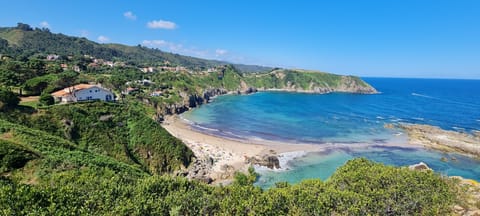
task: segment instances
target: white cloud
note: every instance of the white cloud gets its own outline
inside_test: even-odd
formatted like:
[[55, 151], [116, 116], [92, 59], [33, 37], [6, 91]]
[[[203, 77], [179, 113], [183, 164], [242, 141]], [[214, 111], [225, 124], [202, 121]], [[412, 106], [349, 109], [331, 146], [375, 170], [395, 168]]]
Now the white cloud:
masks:
[[47, 21], [43, 21], [40, 23], [40, 27], [45, 28], [50, 28], [50, 26], [48, 22]]
[[215, 53], [217, 57], [219, 56], [222, 56], [228, 53], [228, 51], [224, 49], [217, 49], [216, 48]]
[[169, 43], [163, 40], [145, 40], [141, 43], [144, 45], [150, 47], [162, 47], [168, 44]]
[[182, 44], [178, 44], [170, 42], [168, 42], [164, 40], [145, 40], [141, 43], [145, 46], [153, 48], [165, 48], [170, 51], [175, 52], [181, 52], [185, 50]]
[[97, 38], [98, 41], [102, 43], [106, 43], [107, 42], [111, 40], [107, 37], [102, 35], [101, 35]]
[[164, 51], [181, 54], [184, 55], [191, 56], [208, 59], [214, 59], [232, 62], [238, 63], [248, 61], [244, 57], [237, 55], [225, 49], [207, 50], [209, 49], [200, 49], [196, 47], [184, 46], [183, 44], [162, 40], [143, 40], [142, 45], [147, 47], [154, 48], [158, 48]]
[[136, 15], [131, 12], [132, 11], [128, 11], [123, 14], [125, 18], [131, 20], [135, 20], [137, 19]]
[[143, 40], [142, 45], [152, 48], [160, 48], [166, 51], [186, 55], [204, 58], [210, 58], [211, 56], [209, 51], [207, 50], [198, 49], [194, 47], [185, 47], [181, 44], [170, 42], [163, 40]]
[[169, 29], [169, 30], [177, 28], [177, 26], [174, 22], [161, 20], [154, 20], [152, 21], [147, 23], [147, 27], [153, 29]]

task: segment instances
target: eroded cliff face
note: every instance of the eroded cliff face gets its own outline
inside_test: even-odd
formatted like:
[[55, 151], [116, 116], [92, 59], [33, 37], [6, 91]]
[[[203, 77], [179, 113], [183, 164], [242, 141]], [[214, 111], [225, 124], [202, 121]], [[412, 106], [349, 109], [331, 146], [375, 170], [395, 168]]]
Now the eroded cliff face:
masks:
[[[344, 76], [322, 73], [307, 73], [296, 71], [275, 71], [269, 74], [257, 75], [251, 75], [241, 78], [237, 78], [237, 87], [231, 87], [228, 89], [224, 87], [203, 87], [204, 91], [199, 91], [192, 93], [182, 91], [178, 92], [181, 98], [178, 102], [167, 104], [157, 107], [157, 112], [161, 121], [161, 115], [166, 115], [179, 114], [189, 110], [202, 104], [210, 102], [216, 96], [227, 94], [247, 94], [254, 93], [258, 91], [278, 91], [295, 92], [323, 94], [337, 92], [361, 94], [372, 94], [379, 93], [372, 86], [357, 77], [351, 76]], [[232, 80], [225, 80], [225, 82], [232, 82]], [[225, 74], [221, 78], [226, 79]], [[260, 83], [255, 79], [260, 79]]]
[[349, 76], [342, 76], [341, 80], [340, 85], [333, 89], [332, 88], [333, 92], [344, 92], [351, 93], [370, 94], [374, 94], [378, 93], [378, 91], [370, 85], [364, 81], [357, 77]]
[[[156, 119], [159, 121], [162, 121], [164, 115], [168, 115], [179, 114], [187, 111], [190, 109], [211, 101], [214, 97], [225, 94], [234, 93], [222, 88], [211, 88], [204, 90], [203, 94], [189, 94], [185, 92], [181, 92], [180, 95], [182, 99], [178, 102], [164, 105], [165, 106], [157, 106], [157, 115]], [[149, 103], [148, 101], [145, 102]]]

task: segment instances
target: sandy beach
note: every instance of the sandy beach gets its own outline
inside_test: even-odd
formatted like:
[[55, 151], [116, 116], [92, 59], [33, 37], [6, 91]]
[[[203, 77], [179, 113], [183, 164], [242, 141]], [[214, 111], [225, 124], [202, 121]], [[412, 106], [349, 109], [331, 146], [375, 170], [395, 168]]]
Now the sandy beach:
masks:
[[[177, 116], [168, 116], [162, 124], [165, 129], [174, 136], [182, 140], [193, 151], [197, 158], [207, 158], [209, 157], [213, 159], [213, 167], [208, 175], [215, 180], [222, 180], [222, 176], [225, 172], [225, 166], [229, 166], [236, 171], [246, 171], [249, 166], [246, 162], [246, 158], [257, 157], [270, 154], [281, 154], [281, 153], [301, 151], [301, 152], [320, 151], [321, 147], [317, 145], [307, 144], [294, 144], [277, 142], [262, 140], [237, 140], [224, 138], [202, 133], [192, 129], [190, 125]], [[232, 176], [223, 176], [227, 179]]]

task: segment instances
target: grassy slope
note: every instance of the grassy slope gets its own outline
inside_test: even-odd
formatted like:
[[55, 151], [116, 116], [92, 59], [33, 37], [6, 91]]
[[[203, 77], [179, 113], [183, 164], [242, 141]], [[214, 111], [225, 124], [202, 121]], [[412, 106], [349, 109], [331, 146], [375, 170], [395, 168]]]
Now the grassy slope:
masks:
[[[144, 114], [145, 110], [140, 106], [132, 105], [128, 107], [122, 104], [110, 104], [99, 102], [51, 106], [31, 115], [16, 112], [11, 115], [3, 115], [3, 119], [9, 119], [23, 124], [12, 123], [5, 120], [0, 120], [0, 137], [4, 142], [0, 154], [7, 155], [20, 153], [24, 150], [34, 154], [36, 159], [31, 163], [25, 163], [29, 170], [34, 170], [35, 175], [31, 175], [26, 172], [17, 172], [19, 178], [27, 180], [46, 177], [41, 173], [55, 172], [80, 168], [84, 166], [97, 168], [110, 166], [112, 170], [126, 172], [137, 175], [170, 173], [190, 164], [193, 154], [182, 142], [169, 134], [160, 125]], [[18, 144], [19, 150], [11, 152], [7, 151], [12, 144]], [[8, 163], [1, 169], [10, 170], [10, 159], [5, 159]], [[20, 162], [32, 157], [25, 155], [24, 159], [19, 155]]]
[[17, 29], [11, 30], [6, 28], [2, 28], [1, 30], [0, 28], [0, 38], [7, 40], [10, 45], [14, 45], [19, 46], [24, 36], [24, 31], [18, 30]]
[[130, 165], [118, 161], [103, 155], [81, 150], [73, 143], [62, 138], [48, 133], [44, 131], [34, 129], [10, 122], [4, 120], [0, 120], [1, 144], [0, 152], [8, 152], [4, 157], [3, 162], [10, 160], [5, 157], [15, 155], [15, 158], [21, 159], [22, 163], [14, 165], [7, 165], [3, 164], [4, 171], [13, 171], [10, 175], [14, 178], [26, 182], [48, 181], [52, 173], [60, 173], [66, 171], [88, 167], [94, 169], [100, 169], [107, 168], [119, 173], [123, 173], [127, 175], [138, 176], [146, 175], [138, 166]]
[[[14, 45], [22, 52], [27, 52], [49, 54], [55, 53], [61, 55], [83, 55], [85, 54], [108, 60], [117, 60], [129, 62], [142, 66], [148, 66], [162, 64], [167, 61], [174, 65], [180, 65], [189, 68], [207, 68], [220, 65], [229, 64], [226, 62], [204, 59], [165, 52], [157, 49], [151, 49], [139, 46], [128, 46], [120, 44], [100, 44], [86, 39], [43, 31], [25, 31], [14, 28], [0, 28], [0, 38], [7, 40], [10, 46]], [[245, 72], [258, 72], [270, 70], [272, 68], [252, 65], [245, 65], [237, 64], [238, 68]]]

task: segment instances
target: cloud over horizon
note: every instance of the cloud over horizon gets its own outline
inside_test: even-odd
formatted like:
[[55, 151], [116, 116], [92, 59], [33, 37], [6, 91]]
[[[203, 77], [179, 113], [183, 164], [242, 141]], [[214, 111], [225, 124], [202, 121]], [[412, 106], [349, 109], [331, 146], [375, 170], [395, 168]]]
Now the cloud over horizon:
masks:
[[45, 28], [50, 28], [50, 24], [46, 21], [42, 21], [40, 24], [40, 27]]
[[228, 51], [224, 49], [217, 49], [216, 48], [215, 53], [217, 57], [219, 56], [222, 56], [228, 53]]
[[136, 20], [137, 18], [137, 16], [130, 11], [128, 11], [124, 13], [123, 16], [127, 19], [132, 20]]
[[103, 43], [109, 42], [110, 40], [108, 37], [101, 35], [96, 39], [100, 42]]
[[190, 56], [207, 59], [213, 59], [232, 62], [237, 63], [242, 62], [246, 59], [242, 56], [230, 53], [228, 50], [218, 48], [214, 50], [201, 49], [194, 47], [188, 46], [184, 46], [183, 44], [162, 40], [143, 40], [141, 44], [144, 46], [151, 48], [157, 48], [167, 52], [177, 53], [178, 54]]
[[151, 29], [165, 29], [172, 30], [176, 28], [177, 28], [177, 24], [173, 22], [169, 21], [161, 20], [154, 20], [147, 23], [147, 27]]
[[152, 48], [161, 48], [167, 51], [180, 54], [185, 55], [193, 56], [203, 58], [209, 58], [211, 53], [207, 50], [198, 49], [194, 47], [184, 47], [183, 44], [179, 44], [163, 40], [143, 40], [142, 45]]

